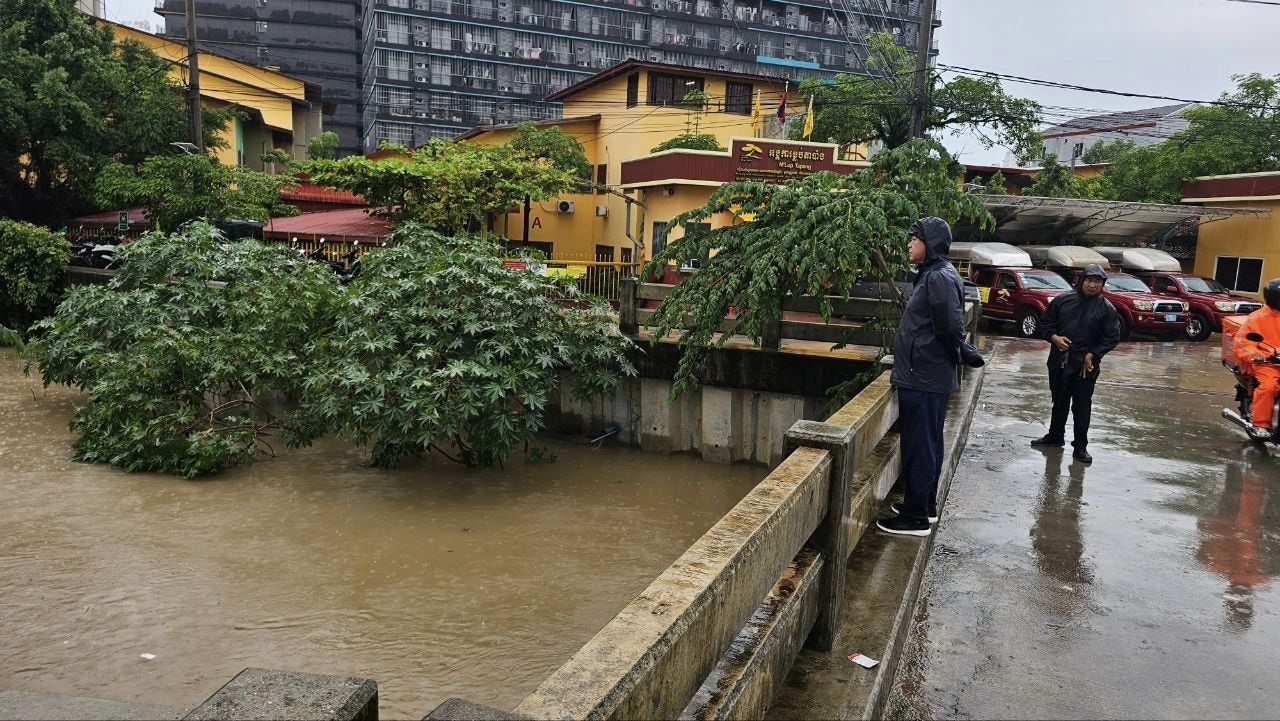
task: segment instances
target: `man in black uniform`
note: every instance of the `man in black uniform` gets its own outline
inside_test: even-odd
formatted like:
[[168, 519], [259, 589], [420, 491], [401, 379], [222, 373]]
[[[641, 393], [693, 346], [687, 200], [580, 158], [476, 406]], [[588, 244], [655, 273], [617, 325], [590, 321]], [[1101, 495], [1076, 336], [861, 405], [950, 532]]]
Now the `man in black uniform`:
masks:
[[1049, 382], [1053, 403], [1051, 423], [1047, 434], [1031, 442], [1034, 447], [1060, 447], [1064, 445], [1065, 428], [1068, 412], [1073, 416], [1074, 440], [1073, 458], [1084, 463], [1091, 463], [1092, 458], [1087, 449], [1087, 436], [1091, 413], [1091, 403], [1103, 356], [1117, 346], [1120, 335], [1120, 325], [1117, 311], [1101, 293], [1107, 274], [1099, 264], [1089, 264], [1085, 268], [1079, 285], [1075, 291], [1057, 297], [1050, 304], [1042, 322], [1043, 332], [1051, 344], [1048, 365]]

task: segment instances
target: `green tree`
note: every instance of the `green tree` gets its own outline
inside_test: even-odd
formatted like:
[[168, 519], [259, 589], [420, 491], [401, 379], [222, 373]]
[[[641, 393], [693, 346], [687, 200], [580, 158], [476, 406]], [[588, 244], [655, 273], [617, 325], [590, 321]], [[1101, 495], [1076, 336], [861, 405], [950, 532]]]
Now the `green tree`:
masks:
[[493, 213], [519, 206], [527, 197], [535, 201], [542, 201], [576, 189], [580, 181], [574, 172], [531, 157], [510, 145], [492, 145], [434, 140], [412, 151], [390, 144], [383, 147], [400, 151], [397, 156], [378, 160], [357, 156], [327, 161], [311, 161], [301, 166], [313, 181], [359, 194], [397, 219], [418, 221], [446, 234], [457, 234], [482, 223]]
[[410, 224], [401, 228], [396, 246], [367, 253], [364, 273], [348, 286], [339, 285], [329, 267], [251, 240], [231, 242], [206, 223], [196, 222], [174, 237], [152, 232], [124, 248], [126, 262], [108, 285], [73, 287], [55, 314], [35, 324], [30, 354], [46, 382], [76, 386], [88, 394], [72, 418], [75, 458], [124, 468], [196, 476], [214, 473], [274, 451], [270, 438], [278, 433], [288, 446], [304, 445], [332, 431], [372, 445], [372, 463], [388, 467], [406, 455], [438, 451], [472, 466], [499, 463], [543, 426], [543, 414], [556, 389], [567, 385], [581, 398], [609, 392], [635, 371], [628, 358], [635, 346], [618, 332], [610, 307], [546, 277], [505, 267], [499, 246], [477, 237], [449, 238]]
[[331, 160], [336, 159], [338, 146], [340, 141], [338, 134], [332, 131], [326, 131], [308, 140], [308, 160]]
[[626, 355], [634, 346], [619, 333], [608, 304], [591, 300], [545, 276], [504, 267], [504, 252], [494, 243], [475, 237], [445, 237], [410, 222], [398, 229], [396, 245], [368, 253], [362, 273], [338, 311], [335, 332], [313, 344], [312, 361], [316, 370], [306, 382], [301, 408], [308, 421], [296, 442], [308, 442], [332, 429], [359, 444], [373, 443], [371, 462], [377, 466], [393, 466], [403, 457], [436, 451], [467, 465], [497, 464], [544, 426], [543, 415], [559, 383], [571, 383], [574, 394], [585, 398], [613, 391], [623, 377], [636, 373]]
[[0, 326], [6, 325], [23, 331], [34, 321], [50, 312], [59, 297], [64, 268], [69, 260], [69, 244], [63, 236], [30, 224], [16, 221], [0, 221]]
[[224, 165], [205, 155], [166, 155], [148, 158], [138, 168], [120, 163], [111, 163], [102, 170], [95, 185], [95, 196], [102, 205], [116, 207], [136, 205], [145, 206], [154, 229], [170, 231], [191, 220], [228, 218], [265, 221], [272, 217], [297, 215], [297, 208], [281, 200], [280, 190], [296, 183], [292, 178], [253, 171], [243, 167]]
[[1077, 177], [1070, 167], [1059, 163], [1056, 156], [1045, 151], [1040, 158], [1041, 169], [1036, 175], [1032, 183], [1024, 190], [1024, 194], [1030, 196], [1062, 198], [1096, 198], [1099, 193], [1097, 183]]
[[1008, 195], [1006, 178], [1001, 171], [997, 170], [986, 183], [982, 192], [989, 195]]
[[509, 144], [515, 150], [527, 158], [534, 160], [547, 160], [552, 167], [571, 172], [574, 177], [582, 181], [591, 181], [591, 166], [586, 157], [583, 147], [577, 139], [565, 133], [557, 125], [547, 129], [541, 129], [532, 121], [526, 121], [517, 125], [517, 129]]
[[860, 276], [881, 276], [876, 254], [886, 259], [892, 273], [906, 265], [906, 234], [912, 222], [931, 214], [992, 229], [995, 222], [978, 199], [961, 191], [949, 169], [952, 160], [937, 142], [918, 140], [875, 156], [871, 168], [846, 175], [824, 172], [779, 185], [750, 182], [727, 183], [714, 191], [705, 206], [677, 215], [666, 229], [705, 222], [722, 213], [731, 213], [738, 223], [704, 232], [694, 232], [669, 245], [648, 264], [641, 275], [659, 274], [667, 263], [701, 262], [700, 270], [675, 287], [651, 317], [655, 339], [677, 329], [688, 329], [679, 339], [684, 351], [676, 369], [672, 397], [697, 387], [698, 376], [731, 305], [736, 311], [731, 327], [718, 342], [737, 332], [758, 342], [765, 325], [780, 317], [782, 304], [788, 295], [824, 296], [818, 309], [829, 322], [832, 308], [825, 295], [848, 296]]
[[87, 393], [86, 403], [73, 414], [74, 455], [78, 460], [107, 463], [131, 471], [156, 471], [192, 477], [212, 473], [252, 460], [260, 451], [273, 452], [266, 436], [280, 431], [285, 421], [265, 409], [264, 398], [295, 393], [311, 371], [304, 350], [317, 331], [329, 328], [341, 288], [329, 268], [253, 241], [230, 242], [206, 223], [188, 225], [178, 238], [151, 232], [123, 249], [127, 261], [108, 285], [71, 288], [56, 314], [37, 323], [29, 352], [39, 366], [44, 382], [76, 386]]
[[262, 154], [261, 159], [264, 165], [270, 165], [272, 173], [276, 172], [276, 166], [281, 166], [286, 169], [291, 165], [292, 159], [284, 149], [278, 148], [274, 148], [271, 150]]
[[1099, 184], [1102, 197], [1114, 200], [1165, 203], [1179, 203], [1182, 184], [1200, 176], [1280, 170], [1280, 75], [1270, 77], [1254, 74], [1232, 76], [1237, 88], [1220, 96], [1221, 105], [1193, 108], [1183, 112], [1190, 125], [1161, 143], [1145, 147], [1113, 146], [1112, 165], [1104, 173]]
[[[840, 74], [832, 81], [821, 79], [806, 80], [801, 85], [801, 93], [814, 96], [815, 122], [813, 136], [841, 144], [880, 141], [890, 150], [910, 141], [910, 122], [915, 66], [914, 54], [895, 43], [891, 35], [874, 33], [867, 36], [869, 75]], [[931, 106], [924, 119], [925, 132], [952, 129], [973, 131], [985, 148], [1000, 144], [1011, 147], [1020, 157], [1030, 153], [1040, 142], [1036, 129], [1041, 107], [1033, 101], [1007, 95], [995, 77], [976, 78], [961, 76], [945, 83], [935, 76], [929, 76]], [[798, 127], [792, 129], [793, 138], [799, 139], [802, 130]]]
[[654, 153], [675, 149], [701, 150], [723, 152], [728, 149], [720, 144], [716, 136], [712, 134], [683, 133], [667, 140], [652, 148], [649, 152]]
[[[187, 140], [187, 115], [180, 88], [169, 76], [171, 64], [136, 42], [115, 44], [109, 26], [92, 22], [68, 0], [0, 0], [0, 214], [51, 225], [92, 209], [90, 194], [92, 182], [101, 168], [113, 159], [132, 164], [168, 148], [169, 142]], [[215, 135], [225, 126], [226, 114], [210, 114], [205, 117], [206, 146], [216, 146]]]
[[1080, 161], [1085, 164], [1097, 164], [1110, 163], [1132, 151], [1137, 147], [1132, 141], [1122, 139], [1110, 142], [1099, 140], [1085, 150]]

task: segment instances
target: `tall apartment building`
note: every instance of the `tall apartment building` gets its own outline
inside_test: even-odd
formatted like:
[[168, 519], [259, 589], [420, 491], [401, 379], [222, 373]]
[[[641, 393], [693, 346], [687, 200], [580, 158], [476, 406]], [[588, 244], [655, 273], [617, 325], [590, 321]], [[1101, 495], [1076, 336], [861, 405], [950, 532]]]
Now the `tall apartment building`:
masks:
[[[698, 68], [796, 79], [866, 71], [866, 35], [875, 32], [891, 33], [908, 49], [916, 50], [921, 22], [919, 0], [195, 0], [200, 45], [234, 57], [274, 67], [322, 86], [325, 102], [324, 127], [339, 132], [343, 153], [374, 151], [382, 140], [417, 146], [432, 138], [450, 138], [481, 124], [497, 124], [560, 117], [560, 103], [545, 101], [547, 96], [628, 58]], [[170, 37], [185, 38], [185, 0], [155, 0]], [[712, 102], [740, 105], [751, 99], [723, 97]]]
[[[196, 0], [196, 34], [200, 47], [243, 61], [276, 69], [319, 86], [322, 90], [323, 128], [338, 133], [342, 154], [360, 153], [362, 147], [360, 78], [362, 3], [358, 0]], [[165, 37], [186, 39], [186, 0], [156, 0], [156, 12], [165, 18]]]
[[[543, 101], [546, 96], [629, 58], [697, 68], [800, 79], [866, 71], [866, 34], [884, 32], [896, 35], [900, 44], [915, 50], [920, 32], [920, 3], [916, 0], [375, 0], [365, 16], [365, 41], [363, 139], [366, 152], [385, 139], [409, 145], [454, 136], [480, 124], [497, 124], [560, 117], [559, 103]], [[739, 104], [751, 99], [725, 98], [712, 101]]]

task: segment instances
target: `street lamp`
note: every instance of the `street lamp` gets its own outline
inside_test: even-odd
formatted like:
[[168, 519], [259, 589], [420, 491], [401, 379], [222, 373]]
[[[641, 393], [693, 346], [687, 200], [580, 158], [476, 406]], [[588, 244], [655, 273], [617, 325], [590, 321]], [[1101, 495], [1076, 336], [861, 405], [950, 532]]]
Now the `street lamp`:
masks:
[[196, 155], [201, 153], [199, 147], [192, 143], [188, 142], [171, 142], [170, 145], [179, 149], [189, 155]]

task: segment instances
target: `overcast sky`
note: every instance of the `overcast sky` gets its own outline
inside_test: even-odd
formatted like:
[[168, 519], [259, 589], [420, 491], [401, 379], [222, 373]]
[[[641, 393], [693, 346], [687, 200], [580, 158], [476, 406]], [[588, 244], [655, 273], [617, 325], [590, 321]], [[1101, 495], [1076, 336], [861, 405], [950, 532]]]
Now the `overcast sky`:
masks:
[[[1213, 0], [937, 0], [944, 21], [937, 33], [940, 63], [1089, 87], [1211, 101], [1232, 86], [1230, 75], [1251, 72], [1280, 75], [1280, 5]], [[1134, 109], [1164, 105], [1170, 102], [1064, 90], [1006, 81], [1005, 91], [1056, 107], [1105, 111]], [[943, 138], [948, 147], [968, 163], [997, 164], [1005, 160], [1005, 148], [984, 149], [976, 138], [959, 135]], [[153, 12], [154, 0], [105, 0], [109, 20], [147, 20], [161, 30], [162, 19]], [[1083, 112], [1053, 108], [1046, 120], [1052, 123]]]

